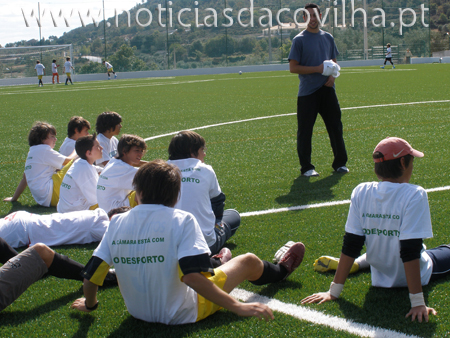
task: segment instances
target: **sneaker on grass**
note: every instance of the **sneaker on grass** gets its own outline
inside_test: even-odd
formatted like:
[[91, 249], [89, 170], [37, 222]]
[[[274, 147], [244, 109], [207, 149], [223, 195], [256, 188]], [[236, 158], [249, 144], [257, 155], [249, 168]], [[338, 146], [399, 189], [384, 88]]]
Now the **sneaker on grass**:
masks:
[[342, 166], [338, 168], [334, 171], [337, 173], [349, 173], [349, 169], [345, 166]]
[[309, 177], [314, 177], [319, 176], [319, 173], [313, 169], [311, 169], [302, 174], [302, 176]]
[[231, 260], [232, 256], [230, 249], [223, 247], [218, 254], [212, 256], [212, 258], [219, 259], [222, 265], [223, 264], [224, 264], [230, 260]]
[[[314, 270], [320, 272], [325, 272], [333, 270], [336, 270], [339, 262], [339, 259], [334, 257], [328, 256], [323, 256], [317, 259], [316, 259], [313, 265], [314, 266]], [[350, 273], [354, 273], [358, 271], [359, 269], [359, 265], [355, 262], [354, 262], [350, 271]]]
[[297, 242], [289, 241], [282, 247], [277, 251], [274, 258], [274, 262], [275, 262], [284, 267], [285, 267], [288, 272], [286, 276], [282, 279], [284, 280], [294, 271], [296, 270], [301, 263], [303, 259], [305, 251], [305, 247], [303, 243]]

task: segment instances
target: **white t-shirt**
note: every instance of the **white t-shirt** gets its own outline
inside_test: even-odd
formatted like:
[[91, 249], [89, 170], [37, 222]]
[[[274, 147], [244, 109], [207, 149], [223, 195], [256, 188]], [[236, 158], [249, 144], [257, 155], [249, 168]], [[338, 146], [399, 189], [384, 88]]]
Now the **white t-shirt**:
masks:
[[65, 73], [69, 73], [71, 72], [72, 64], [70, 61], [67, 61], [64, 63]]
[[109, 69], [113, 68], [111, 64], [109, 62], [105, 62], [105, 65], [107, 69]]
[[44, 75], [44, 71], [45, 67], [43, 64], [39, 63], [40, 64], [36, 64], [35, 68], [37, 72], [37, 75]]
[[[387, 288], [407, 286], [404, 265], [400, 257], [400, 240], [419, 239], [431, 238], [433, 236], [427, 194], [422, 187], [406, 183], [376, 182], [361, 183], [353, 190], [347, 222], [344, 231], [365, 237], [367, 260], [371, 267], [372, 286]], [[423, 286], [428, 284], [432, 271], [432, 261], [423, 247], [421, 254], [420, 263], [421, 281]]]
[[73, 152], [75, 149], [75, 147], [76, 141], [70, 138], [66, 137], [64, 141], [59, 150], [60, 153], [65, 156], [70, 156]]
[[35, 201], [39, 204], [46, 207], [50, 206], [52, 196], [53, 184], [52, 176], [55, 172], [57, 170], [61, 169], [66, 158], [67, 157], [54, 150], [49, 145], [43, 144], [30, 147], [27, 157], [24, 170], [28, 186]]
[[57, 68], [57, 67], [56, 63], [52, 63], [52, 72], [53, 74], [58, 73]]
[[167, 324], [182, 324], [195, 322], [197, 317], [197, 293], [180, 280], [178, 261], [183, 257], [199, 255], [210, 252], [195, 218], [190, 213], [160, 205], [144, 204], [137, 206], [126, 213], [114, 216], [101, 242], [92, 255], [99, 257], [110, 266], [114, 265], [119, 284], [120, 290], [128, 310], [133, 317], [150, 322], [157, 322]]
[[83, 244], [100, 241], [109, 224], [109, 219], [105, 211], [100, 209], [89, 211], [81, 211], [61, 214], [57, 213], [46, 215], [39, 215], [21, 211], [15, 212], [0, 220], [0, 237], [13, 247], [19, 247], [39, 243], [43, 243], [49, 246], [53, 246], [75, 244]]
[[87, 210], [93, 205], [97, 204], [97, 193], [96, 191], [98, 178], [99, 176], [95, 167], [91, 165], [85, 160], [80, 158], [74, 162], [67, 172], [63, 179], [60, 189], [60, 194], [59, 201], [57, 205], [57, 211], [61, 213], [83, 210]]
[[130, 206], [127, 194], [128, 195], [133, 189], [132, 181], [138, 169], [126, 163], [119, 159], [115, 158], [111, 159], [103, 170], [99, 177], [97, 185], [97, 200], [99, 207], [103, 209], [107, 212], [114, 208], [125, 206]]
[[189, 212], [193, 214], [197, 220], [205, 237], [205, 239], [209, 246], [213, 245], [216, 241], [215, 228], [215, 216], [211, 204], [211, 199], [219, 195], [221, 191], [216, 175], [212, 167], [203, 163], [199, 159], [193, 158], [179, 160], [170, 160], [167, 162], [175, 165], [181, 170], [182, 178], [180, 198], [175, 207]]
[[100, 145], [103, 149], [102, 153], [103, 157], [95, 162], [96, 165], [101, 165], [102, 162], [108, 161], [115, 157], [116, 157], [117, 153], [118, 139], [114, 136], [109, 139], [102, 134], [100, 132], [97, 136], [97, 139]]
[[387, 50], [386, 58], [391, 58], [392, 57], [391, 48], [392, 47], [388, 47]]

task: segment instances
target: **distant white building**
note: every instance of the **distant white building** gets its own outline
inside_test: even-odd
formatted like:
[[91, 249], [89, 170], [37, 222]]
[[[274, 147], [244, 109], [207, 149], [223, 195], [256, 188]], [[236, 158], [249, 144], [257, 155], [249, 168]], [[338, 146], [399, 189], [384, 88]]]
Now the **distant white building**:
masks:
[[[280, 35], [282, 34], [288, 36], [292, 30], [301, 30], [306, 29], [307, 26], [306, 23], [294, 24], [296, 23], [288, 23], [282, 26], [278, 25], [270, 27], [271, 35]], [[264, 37], [269, 35], [269, 27], [262, 30], [262, 33]]]

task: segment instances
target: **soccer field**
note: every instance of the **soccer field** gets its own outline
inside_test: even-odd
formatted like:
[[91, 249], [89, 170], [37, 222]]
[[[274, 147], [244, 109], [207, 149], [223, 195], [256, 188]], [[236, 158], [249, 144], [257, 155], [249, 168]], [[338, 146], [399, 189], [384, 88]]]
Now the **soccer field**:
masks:
[[[123, 116], [122, 133], [136, 134], [146, 139], [148, 148], [144, 160], [167, 159], [167, 148], [172, 134], [180, 130], [195, 129], [205, 138], [208, 150], [205, 162], [212, 165], [227, 199], [225, 208], [234, 208], [243, 214], [241, 226], [227, 244], [234, 256], [251, 251], [270, 262], [276, 250], [289, 240], [302, 241], [306, 247], [305, 260], [286, 282], [260, 287], [245, 282], [239, 288], [277, 302], [274, 321], [266, 323], [253, 318], [242, 318], [224, 310], [197, 324], [172, 327], [139, 321], [129, 315], [117, 287], [99, 290], [99, 309], [89, 314], [79, 313], [69, 309], [70, 303], [82, 295], [81, 283], [49, 277], [36, 283], [9, 307], [0, 313], [0, 337], [129, 337], [356, 337], [360, 336], [383, 337], [445, 337], [450, 331], [450, 310], [447, 300], [450, 289], [450, 278], [425, 286], [423, 291], [427, 304], [439, 313], [427, 323], [413, 323], [404, 318], [410, 307], [407, 289], [372, 289], [368, 271], [351, 275], [339, 300], [327, 304], [302, 306], [301, 299], [315, 292], [328, 290], [334, 273], [321, 274], [313, 271], [313, 261], [321, 255], [339, 256], [351, 191], [361, 182], [376, 180], [371, 155], [376, 143], [388, 136], [404, 137], [415, 148], [425, 153], [425, 157], [415, 160], [411, 183], [428, 188], [434, 238], [425, 240], [428, 249], [449, 242], [448, 219], [450, 212], [450, 178], [449, 136], [450, 132], [450, 64], [430, 64], [426, 65], [400, 65], [394, 70], [376, 67], [343, 68], [335, 84], [341, 107], [350, 174], [334, 175], [331, 167], [332, 153], [324, 124], [319, 117], [314, 129], [312, 158], [320, 177], [301, 178], [296, 148], [296, 97], [299, 78], [287, 72], [273, 72], [107, 81], [60, 85], [0, 87], [1, 124], [4, 137], [0, 147], [1, 197], [12, 196], [23, 172], [28, 147], [27, 134], [34, 121], [46, 121], [54, 125], [58, 132], [57, 150], [64, 140], [70, 116], [80, 115], [90, 121], [94, 132], [96, 116], [103, 111], [116, 111]], [[0, 202], [0, 217], [18, 209], [36, 213], [53, 213], [55, 209], [36, 206], [28, 188], [15, 204]], [[93, 244], [62, 246], [53, 249], [85, 264], [97, 246]], [[335, 325], [327, 326], [319, 319], [326, 314]], [[304, 309], [315, 310], [305, 314]]]

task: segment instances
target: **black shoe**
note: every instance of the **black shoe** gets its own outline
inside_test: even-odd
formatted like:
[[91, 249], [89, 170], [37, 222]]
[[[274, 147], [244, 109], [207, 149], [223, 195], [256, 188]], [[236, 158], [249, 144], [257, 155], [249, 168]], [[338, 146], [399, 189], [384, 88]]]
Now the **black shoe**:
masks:
[[104, 286], [116, 286], [118, 285], [117, 278], [116, 276], [115, 269], [110, 269], [104, 280], [103, 285]]

